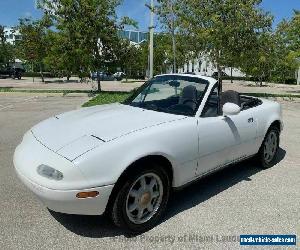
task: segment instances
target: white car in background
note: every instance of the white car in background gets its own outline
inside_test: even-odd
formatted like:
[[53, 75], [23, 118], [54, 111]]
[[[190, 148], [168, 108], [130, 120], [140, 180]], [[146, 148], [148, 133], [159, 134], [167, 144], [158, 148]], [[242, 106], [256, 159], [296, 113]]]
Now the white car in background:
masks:
[[114, 76], [116, 80], [120, 81], [127, 75], [123, 72], [117, 72], [112, 75]]
[[110, 214], [115, 224], [133, 231], [141, 232], [149, 229], [158, 223], [166, 209], [171, 189], [183, 186], [233, 163], [255, 156], [259, 159], [262, 167], [267, 168], [274, 164], [279, 145], [279, 136], [282, 129], [281, 106], [275, 102], [241, 95], [233, 91], [225, 91], [220, 95], [218, 82], [212, 78], [195, 75], [178, 74], [159, 75], [147, 82], [122, 104], [118, 103], [79, 109], [52, 117], [36, 125], [27, 132], [14, 154], [14, 163], [17, 174], [24, 184], [39, 197], [49, 209], [62, 213], [92, 215]]

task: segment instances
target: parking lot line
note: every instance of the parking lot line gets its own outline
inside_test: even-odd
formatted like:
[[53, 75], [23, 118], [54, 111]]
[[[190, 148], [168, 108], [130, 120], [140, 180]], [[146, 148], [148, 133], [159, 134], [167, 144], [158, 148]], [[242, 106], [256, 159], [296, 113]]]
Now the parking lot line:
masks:
[[36, 98], [38, 97], [36, 96], [32, 96], [34, 97], [27, 98], [20, 101], [14, 102], [16, 103], [5, 105], [7, 106], [0, 105], [1, 106], [3, 106], [0, 108], [0, 112], [1, 111], [8, 108], [13, 108], [14, 106], [14, 104], [23, 103], [23, 102], [27, 102]]

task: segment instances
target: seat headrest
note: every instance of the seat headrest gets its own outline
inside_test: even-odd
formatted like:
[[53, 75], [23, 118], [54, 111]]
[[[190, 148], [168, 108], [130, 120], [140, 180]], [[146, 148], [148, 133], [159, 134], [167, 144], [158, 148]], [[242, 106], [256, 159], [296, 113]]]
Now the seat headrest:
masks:
[[225, 91], [221, 94], [220, 103], [221, 108], [222, 108], [224, 104], [228, 102], [233, 103], [239, 106], [240, 108], [241, 106], [240, 94], [238, 92], [231, 90], [227, 90], [229, 91]]
[[197, 90], [195, 86], [191, 85], [187, 86], [183, 88], [179, 103], [182, 104], [183, 104], [183, 102], [187, 100], [191, 100], [196, 101], [197, 99]]

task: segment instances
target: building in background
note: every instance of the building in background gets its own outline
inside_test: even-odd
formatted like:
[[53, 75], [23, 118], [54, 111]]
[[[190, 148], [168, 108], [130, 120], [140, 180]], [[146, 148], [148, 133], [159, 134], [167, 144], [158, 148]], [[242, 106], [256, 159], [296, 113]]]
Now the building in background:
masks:
[[[205, 57], [203, 57], [193, 60], [188, 60], [190, 61], [183, 66], [183, 67], [178, 69], [178, 73], [183, 73], [190, 72], [201, 75], [206, 76], [212, 76], [218, 72], [217, 68]], [[236, 77], [244, 77], [246, 76], [243, 72], [236, 68], [226, 67], [222, 67], [223, 75], [226, 75]], [[171, 67], [170, 69], [170, 73], [172, 71]]]
[[119, 29], [118, 34], [121, 38], [129, 39], [128, 40], [134, 44], [139, 44], [144, 42], [148, 40], [149, 33], [147, 32], [131, 30], [120, 30]]
[[13, 44], [17, 41], [21, 39], [21, 35], [19, 31], [19, 30], [9, 27], [4, 27], [4, 34], [5, 38], [8, 43]]

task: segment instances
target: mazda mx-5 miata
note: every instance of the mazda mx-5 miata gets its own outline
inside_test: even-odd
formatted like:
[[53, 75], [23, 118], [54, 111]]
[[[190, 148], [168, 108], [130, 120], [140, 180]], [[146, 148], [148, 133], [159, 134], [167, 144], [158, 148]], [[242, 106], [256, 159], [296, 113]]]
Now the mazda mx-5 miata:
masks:
[[218, 81], [212, 78], [194, 75], [180, 74], [158, 75], [147, 82], [123, 103], [118, 103], [84, 108], [51, 117], [30, 129], [24, 136], [14, 155], [14, 163], [17, 174], [24, 184], [39, 197], [42, 202], [51, 210], [69, 214], [100, 215], [105, 212], [110, 215], [115, 224], [133, 231], [145, 231], [157, 224], [166, 209], [171, 190], [183, 186], [233, 163], [255, 156], [263, 168], [268, 168], [274, 164], [279, 145], [279, 136], [282, 129], [281, 106], [277, 102], [241, 95], [234, 91], [226, 91], [220, 94]]

